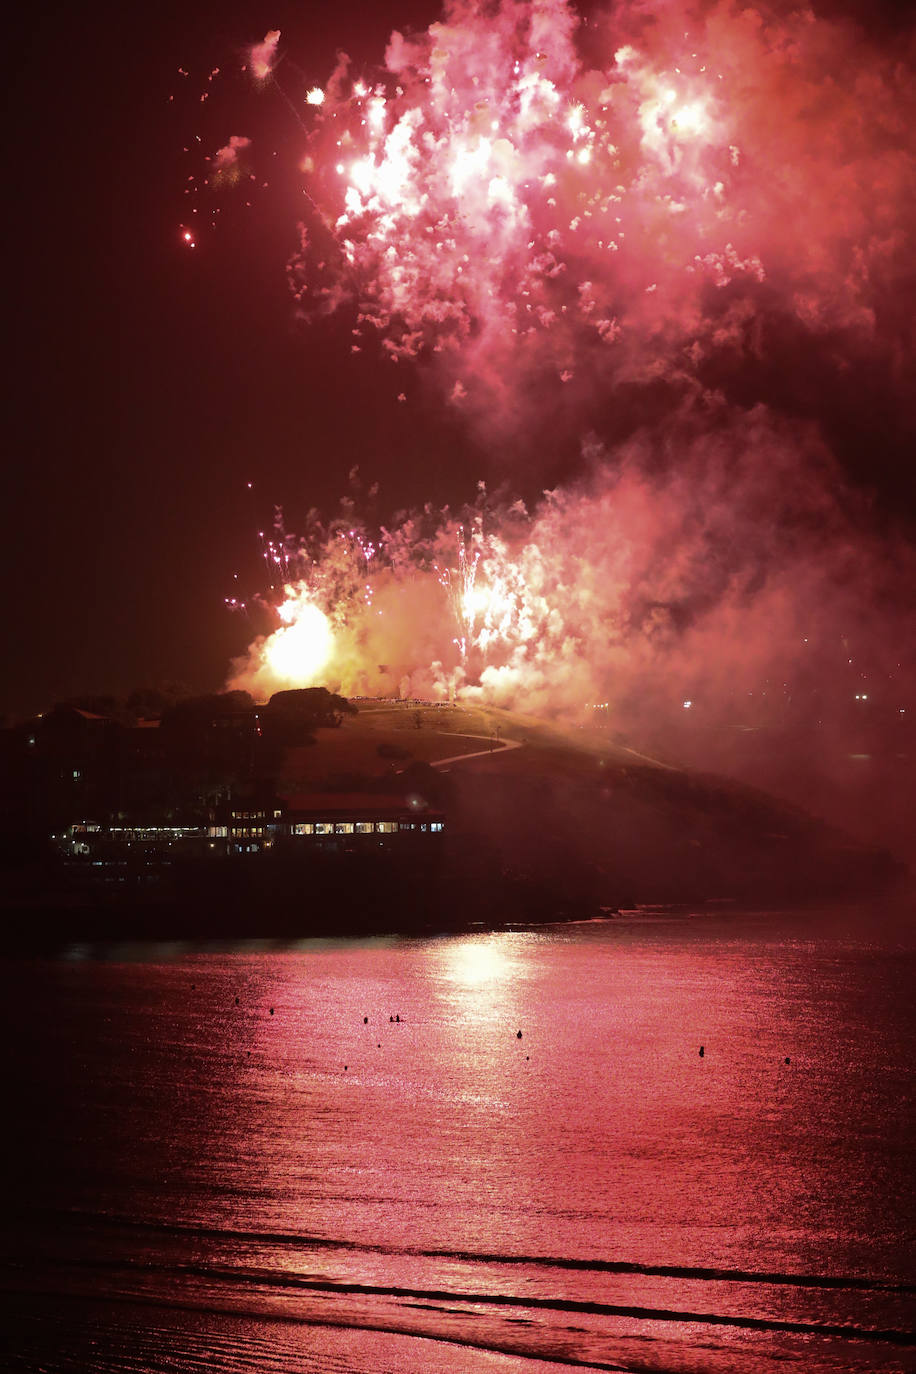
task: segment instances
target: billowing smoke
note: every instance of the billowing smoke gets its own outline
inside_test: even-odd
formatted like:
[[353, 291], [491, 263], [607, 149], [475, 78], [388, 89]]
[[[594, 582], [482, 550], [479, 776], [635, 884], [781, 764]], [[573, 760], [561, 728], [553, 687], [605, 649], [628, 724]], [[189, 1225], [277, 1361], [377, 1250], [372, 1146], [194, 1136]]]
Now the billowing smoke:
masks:
[[[342, 57], [322, 94], [303, 94], [312, 132], [302, 163], [310, 213], [289, 276], [303, 317], [349, 312], [355, 348], [389, 358], [398, 395], [407, 368], [499, 455], [508, 496], [486, 496], [461, 513], [426, 508], [372, 531], [349, 511], [327, 529], [311, 528], [298, 546], [280, 536], [286, 573], [279, 634], [261, 635], [234, 668], [234, 683], [260, 692], [320, 680], [347, 691], [483, 701], [574, 718], [598, 706], [612, 727], [652, 737], [678, 716], [743, 730], [780, 721], [830, 733], [853, 759], [847, 704], [879, 697], [887, 714], [910, 710], [914, 665], [913, 547], [875, 522], [866, 498], [844, 477], [851, 453], [867, 476], [870, 425], [896, 436], [912, 434], [916, 84], [904, 50], [884, 50], [848, 24], [801, 10], [735, 4], [622, 6], [586, 27], [563, 0], [489, 5], [455, 2], [426, 34], [391, 37], [382, 73], [360, 74]], [[543, 450], [566, 447], [573, 476], [527, 505], [514, 498], [544, 471]], [[296, 647], [288, 631], [302, 613], [311, 627]]]
[[729, 386], [736, 371], [756, 373], [787, 339], [824, 352], [833, 385], [864, 351], [880, 356], [888, 377], [903, 385], [912, 324], [893, 299], [912, 262], [916, 88], [898, 52], [883, 55], [849, 27], [797, 10], [781, 14], [731, 5], [623, 7], [589, 31], [562, 0], [544, 3], [448, 5], [445, 19], [414, 39], [392, 35], [383, 82], [336, 76], [314, 124], [309, 192], [324, 213], [324, 226], [306, 225], [292, 276], [305, 314], [351, 307], [360, 344], [375, 336], [391, 359], [420, 358], [440, 374], [441, 394], [487, 434], [530, 444], [532, 436], [619, 426], [619, 412], [643, 414], [647, 395], [669, 407]]
[[905, 544], [888, 551], [862, 531], [863, 503], [836, 500], [837, 467], [819, 440], [759, 408], [739, 418], [729, 415], [710, 430], [679, 419], [638, 437], [611, 456], [594, 440], [584, 458], [590, 472], [572, 485], [546, 493], [535, 511], [480, 494], [475, 505], [459, 514], [427, 508], [370, 537], [350, 509], [328, 529], [317, 525], [303, 542], [282, 544], [286, 589], [282, 620], [290, 621], [289, 607], [307, 606], [324, 651], [301, 664], [274, 649], [287, 641], [286, 629], [260, 639], [238, 668], [234, 684], [263, 692], [299, 682], [330, 680], [349, 694], [381, 692], [439, 699], [480, 699], [521, 709], [579, 718], [587, 704], [604, 703], [623, 724], [690, 700], [703, 711], [732, 699], [737, 717], [747, 715], [746, 695], [787, 686], [804, 691], [855, 663], [855, 680], [866, 667], [873, 682], [896, 671], [908, 641], [894, 637], [884, 644], [871, 623], [878, 602], [906, 619], [905, 600], [899, 593], [916, 568]]

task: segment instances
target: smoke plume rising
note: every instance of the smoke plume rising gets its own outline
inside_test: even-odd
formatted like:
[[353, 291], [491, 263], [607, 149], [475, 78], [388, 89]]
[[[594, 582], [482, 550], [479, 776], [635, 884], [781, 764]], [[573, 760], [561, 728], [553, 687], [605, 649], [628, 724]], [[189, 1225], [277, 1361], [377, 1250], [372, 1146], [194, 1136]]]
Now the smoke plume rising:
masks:
[[[342, 313], [351, 321], [355, 351], [374, 351], [391, 366], [398, 398], [408, 368], [489, 447], [509, 495], [480, 498], [462, 513], [428, 507], [372, 531], [352, 512], [295, 542], [278, 533], [287, 575], [281, 612], [286, 630], [302, 606], [321, 635], [321, 655], [278, 656], [267, 632], [234, 667], [233, 683], [261, 692], [320, 679], [349, 692], [469, 699], [578, 718], [596, 705], [615, 728], [652, 734], [687, 711], [715, 726], [825, 728], [842, 753], [862, 723], [847, 720], [850, 702], [878, 701], [888, 720], [909, 710], [913, 682], [912, 544], [873, 516], [860, 479], [897, 483], [912, 422], [916, 87], [906, 45], [882, 46], [844, 21], [785, 6], [625, 4], [585, 25], [563, 0], [483, 5], [456, 0], [425, 34], [392, 33], [381, 72], [358, 72], [341, 56], [322, 97], [310, 92], [304, 188], [311, 208], [289, 276], [303, 318]], [[566, 454], [566, 480], [533, 499], [546, 452]], [[881, 455], [870, 436], [877, 424], [899, 447]], [[279, 35], [271, 35], [264, 76], [272, 72]]]

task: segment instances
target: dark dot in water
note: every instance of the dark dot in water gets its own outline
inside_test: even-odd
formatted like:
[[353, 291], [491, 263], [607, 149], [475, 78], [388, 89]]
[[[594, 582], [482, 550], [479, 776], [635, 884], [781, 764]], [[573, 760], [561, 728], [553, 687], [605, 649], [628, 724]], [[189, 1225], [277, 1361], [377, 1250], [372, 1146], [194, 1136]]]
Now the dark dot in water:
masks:
[[699, 1049], [699, 1057], [704, 1057], [705, 1052], [705, 1048], [701, 1045]]
[[343, 1067], [345, 1072], [348, 1070], [348, 1066], [346, 1063]]
[[196, 990], [196, 984], [192, 982], [191, 987], [192, 991]]
[[789, 1065], [791, 1061], [789, 1056], [785, 1056], [784, 1063], [787, 1065]]
[[270, 1009], [270, 1015], [273, 1016], [274, 1014], [274, 1009], [272, 1006]]
[[381, 1048], [381, 1044], [382, 1043], [378, 1042], [378, 1048]]
[[247, 1056], [250, 1056], [251, 1054], [250, 1048], [246, 1053], [247, 1053]]
[[526, 1061], [528, 1061], [530, 1060], [530, 1056], [528, 1055], [526, 1055]]
[[520, 1039], [522, 1038], [522, 1031], [520, 1028], [517, 1032], [517, 1038]]
[[236, 996], [234, 1000], [235, 1001], [235, 1005], [239, 1005], [239, 1000], [240, 1000], [238, 996]]
[[364, 1016], [363, 1020], [364, 1024], [368, 1024], [369, 1019], [368, 1016]]

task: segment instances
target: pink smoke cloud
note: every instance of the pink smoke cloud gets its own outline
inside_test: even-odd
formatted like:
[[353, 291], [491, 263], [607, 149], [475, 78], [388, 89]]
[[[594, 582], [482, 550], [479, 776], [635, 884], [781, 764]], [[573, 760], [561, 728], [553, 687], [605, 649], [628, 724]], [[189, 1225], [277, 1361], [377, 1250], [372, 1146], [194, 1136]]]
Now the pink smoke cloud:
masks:
[[316, 268], [306, 227], [303, 251], [293, 269], [305, 313], [355, 305], [367, 335], [378, 334], [391, 357], [420, 359], [449, 395], [458, 380], [468, 392], [468, 409], [488, 431], [508, 435], [540, 426], [546, 408], [572, 421], [609, 389], [663, 382], [682, 394], [703, 394], [706, 373], [752, 361], [787, 329], [829, 344], [835, 356], [864, 348], [899, 357], [902, 341], [885, 308], [888, 291], [906, 274], [912, 251], [916, 87], [910, 70], [847, 26], [804, 12], [741, 11], [723, 2], [698, 15], [670, 5], [648, 19], [641, 9], [614, 11], [602, 32], [603, 66], [588, 64], [573, 8], [558, 1], [548, 5], [450, 5], [445, 19], [417, 38], [393, 34], [385, 60], [398, 85], [357, 94], [343, 82], [318, 121], [313, 157], [320, 173], [310, 187], [334, 231], [338, 254]]
[[277, 49], [280, 37], [280, 30], [271, 30], [265, 36], [261, 43], [252, 46], [249, 57], [250, 67], [255, 78], [260, 81], [266, 80], [271, 74], [277, 60]]

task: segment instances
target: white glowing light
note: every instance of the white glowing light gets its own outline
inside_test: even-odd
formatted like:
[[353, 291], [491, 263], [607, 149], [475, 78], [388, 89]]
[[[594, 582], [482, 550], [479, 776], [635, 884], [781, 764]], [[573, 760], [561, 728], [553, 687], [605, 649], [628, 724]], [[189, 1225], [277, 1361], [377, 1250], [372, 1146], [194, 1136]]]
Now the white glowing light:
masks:
[[299, 685], [308, 685], [327, 663], [333, 648], [333, 638], [329, 621], [322, 611], [302, 594], [285, 603], [279, 610], [280, 617], [288, 623], [267, 638], [263, 646], [263, 659], [268, 668], [277, 678]]
[[509, 961], [498, 943], [492, 940], [480, 941], [474, 940], [457, 943], [447, 947], [447, 976], [453, 981], [468, 987], [478, 987], [506, 977], [509, 970]]
[[313, 106], [319, 106], [323, 104], [325, 100], [325, 92], [319, 87], [314, 87], [307, 92], [306, 99], [306, 103]]

